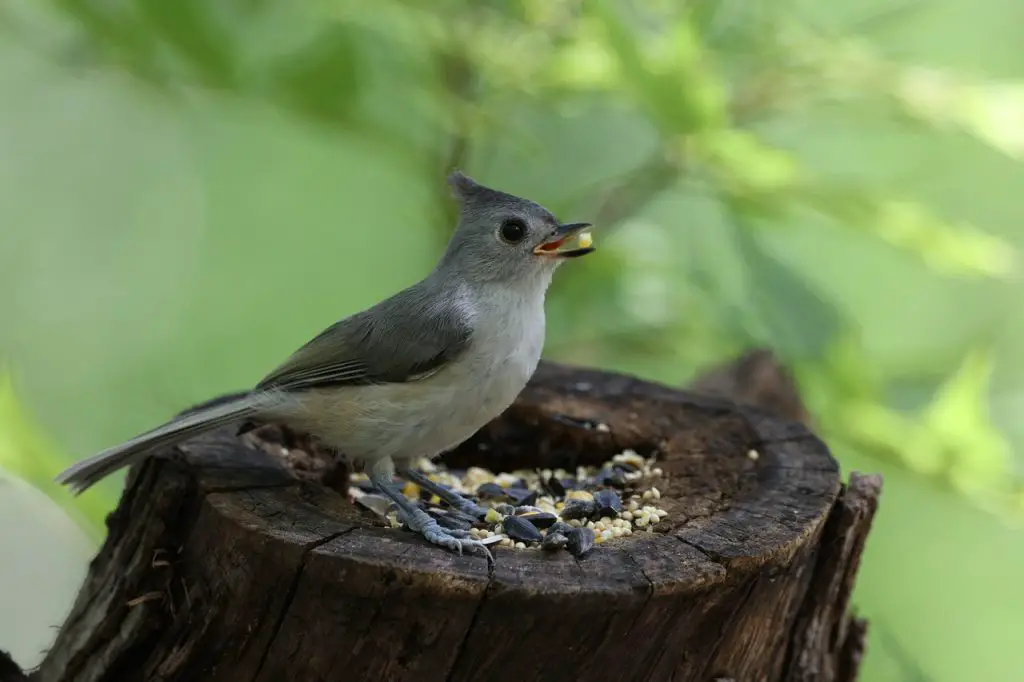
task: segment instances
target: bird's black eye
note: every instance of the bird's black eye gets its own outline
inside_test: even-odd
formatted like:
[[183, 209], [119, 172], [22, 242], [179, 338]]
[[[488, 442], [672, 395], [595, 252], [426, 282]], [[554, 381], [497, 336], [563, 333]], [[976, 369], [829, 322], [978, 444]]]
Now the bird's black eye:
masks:
[[512, 244], [519, 243], [526, 237], [528, 229], [526, 225], [521, 219], [515, 218], [511, 218], [504, 221], [501, 226], [499, 232], [501, 239], [506, 242]]

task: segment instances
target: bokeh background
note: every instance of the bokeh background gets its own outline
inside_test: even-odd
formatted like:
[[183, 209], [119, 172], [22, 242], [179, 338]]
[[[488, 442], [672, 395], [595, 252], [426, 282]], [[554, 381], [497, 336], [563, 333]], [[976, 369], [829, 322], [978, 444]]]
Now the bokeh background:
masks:
[[891, 0], [820, 2], [725, 0], [402, 0], [299, 2], [292, 0], [13, 0], [0, 7], [0, 550], [0, 642], [26, 667], [37, 662], [74, 595], [122, 482], [119, 476], [76, 500], [49, 482], [70, 461], [133, 435], [194, 402], [251, 384], [316, 331], [418, 279], [434, 264], [453, 225], [444, 174], [457, 165], [485, 183], [539, 200], [566, 220], [592, 220], [600, 254], [561, 270], [549, 300], [548, 358], [611, 368], [674, 384], [751, 346], [769, 346], [793, 369], [821, 431], [845, 468], [884, 473], [886, 486], [855, 596], [855, 607], [873, 623], [862, 680], [1024, 680], [1024, 487], [1024, 361], [1024, 309], [1017, 251], [1024, 239], [1024, 6], [1017, 0]]

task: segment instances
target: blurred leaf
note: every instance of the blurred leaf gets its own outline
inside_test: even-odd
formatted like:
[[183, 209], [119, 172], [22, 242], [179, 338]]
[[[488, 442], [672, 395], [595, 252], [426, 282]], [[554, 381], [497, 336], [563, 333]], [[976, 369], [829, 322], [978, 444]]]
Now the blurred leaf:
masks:
[[752, 218], [743, 214], [743, 208], [733, 211], [734, 237], [745, 268], [746, 290], [746, 302], [752, 318], [758, 320], [765, 333], [761, 340], [788, 357], [814, 358], [822, 356], [833, 338], [851, 325], [834, 304], [814, 289], [807, 281], [762, 247], [752, 223]]
[[767, 207], [788, 199], [784, 191], [798, 185], [804, 174], [799, 162], [792, 154], [763, 142], [753, 134], [740, 129], [711, 129], [697, 134], [685, 140], [685, 148], [691, 157], [707, 166], [714, 174], [720, 190], [728, 196], [730, 201], [742, 201], [752, 205], [758, 203]]
[[795, 192], [809, 207], [844, 224], [870, 233], [895, 246], [919, 256], [931, 267], [944, 274], [970, 277], [1007, 278], [1014, 274], [1016, 257], [1013, 247], [996, 237], [986, 234], [966, 223], [948, 223], [935, 216], [922, 204], [888, 197], [885, 193], [853, 187], [834, 186], [821, 181], [811, 181]]
[[[94, 497], [72, 499], [69, 494], [53, 482], [53, 478], [62, 470], [67, 459], [49, 439], [21, 405], [17, 398], [10, 375], [0, 367], [0, 468], [10, 472], [31, 483], [57, 501], [94, 539], [100, 537], [99, 533], [110, 507], [110, 501]], [[88, 520], [82, 518], [83, 512]]]
[[104, 55], [114, 55], [121, 66], [136, 74], [157, 80], [156, 46], [145, 31], [141, 31], [137, 19], [124, 10], [118, 10], [108, 6], [102, 6], [91, 0], [52, 0], [54, 6], [72, 20], [79, 34], [70, 51], [76, 53], [90, 48]]
[[542, 73], [546, 83], [550, 87], [574, 89], [612, 90], [620, 85], [623, 77], [617, 57], [595, 31], [593, 22], [582, 23], [574, 40], [566, 43], [557, 49], [547, 67]]
[[145, 25], [174, 49], [200, 78], [204, 85], [221, 88], [232, 88], [236, 83], [238, 74], [234, 63], [231, 36], [220, 23], [212, 10], [215, 6], [201, 0], [176, 0], [169, 2], [162, 0], [135, 0], [135, 4]]
[[1006, 155], [1019, 161], [1024, 159], [1024, 82], [973, 81], [935, 68], [912, 66], [900, 69], [895, 79], [894, 97], [908, 115], [939, 128], [962, 130]]
[[345, 24], [335, 24], [322, 31], [317, 37], [292, 54], [278, 61], [274, 66], [275, 87], [282, 100], [306, 115], [326, 123], [340, 123], [351, 118], [359, 93], [361, 64], [359, 54], [353, 44], [353, 34]]
[[900, 64], [884, 57], [870, 43], [852, 38], [825, 40], [797, 29], [791, 39], [792, 45], [801, 55], [799, 73], [802, 82], [800, 88], [809, 101], [862, 98], [890, 103], [911, 119], [943, 131], [960, 130], [1015, 160], [1024, 160], [1024, 128], [1019, 124], [1024, 118], [1024, 83], [971, 77], [948, 69], [916, 64]]
[[1013, 463], [1010, 445], [994, 425], [989, 412], [988, 397], [993, 367], [991, 352], [986, 349], [976, 349], [969, 354], [958, 369], [940, 388], [933, 402], [923, 413], [923, 424], [934, 436], [935, 443], [942, 448], [948, 459], [950, 481], [963, 493], [984, 504], [995, 503], [997, 507], [1005, 504], [1013, 478]]
[[661, 31], [633, 31], [623, 19], [622, 12], [606, 0], [593, 0], [584, 5], [585, 9], [600, 22], [607, 43], [618, 60], [624, 85], [664, 133], [685, 133], [726, 124], [726, 96], [723, 85], [711, 69], [699, 35], [685, 16]]

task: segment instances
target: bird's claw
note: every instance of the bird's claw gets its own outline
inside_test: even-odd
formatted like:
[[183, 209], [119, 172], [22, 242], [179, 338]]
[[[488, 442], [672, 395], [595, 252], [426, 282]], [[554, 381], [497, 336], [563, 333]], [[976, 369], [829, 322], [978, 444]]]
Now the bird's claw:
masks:
[[494, 565], [493, 555], [486, 545], [471, 536], [468, 530], [442, 528], [433, 518], [418, 508], [411, 519], [406, 519], [406, 525], [413, 531], [419, 534], [432, 544], [444, 547], [463, 557], [464, 550], [470, 549], [479, 549], [485, 554], [489, 565]]
[[452, 505], [453, 508], [462, 513], [478, 520], [482, 520], [485, 516], [487, 512], [486, 508], [482, 507], [467, 499], [459, 497], [457, 503]]

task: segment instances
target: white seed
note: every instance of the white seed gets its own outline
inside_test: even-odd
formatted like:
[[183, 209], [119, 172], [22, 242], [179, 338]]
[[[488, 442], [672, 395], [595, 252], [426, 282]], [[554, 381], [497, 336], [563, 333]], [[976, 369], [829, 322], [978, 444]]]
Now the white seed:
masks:
[[653, 468], [651, 472], [653, 476], [659, 477], [663, 475], [663, 470], [660, 468]]
[[640, 507], [639, 503], [635, 500], [631, 500], [626, 507], [629, 512], [636, 512]]
[[755, 449], [750, 449], [747, 454], [748, 459], [755, 461], [759, 459], [759, 452]]
[[632, 521], [633, 517], [633, 515], [631, 511], [625, 511], [620, 514], [620, 519], [626, 521]]
[[593, 521], [589, 521], [589, 519], [586, 523], [586, 527], [593, 529], [595, 528], [595, 524]]
[[655, 512], [659, 518], [663, 518], [667, 517], [669, 514], [668, 510], [662, 509], [657, 509]]
[[598, 423], [596, 426], [596, 430], [599, 432], [606, 433], [610, 432], [610, 428], [607, 424], [603, 423]]
[[604, 526], [608, 526], [612, 524], [612, 520], [609, 516], [605, 516], [600, 518], [600, 523], [604, 525]]
[[657, 487], [653, 487], [650, 491], [652, 495], [653, 499], [657, 500], [661, 498], [661, 494]]
[[641, 528], [647, 525], [650, 521], [650, 515], [646, 513], [641, 513], [639, 517], [634, 520], [634, 525]]
[[601, 532], [601, 536], [603, 540], [609, 540], [615, 537], [612, 531], [608, 530]]
[[516, 542], [515, 544], [515, 548], [518, 549], [526, 549], [526, 547], [525, 543], [521, 542]]
[[494, 482], [503, 487], [509, 487], [518, 483], [520, 479], [516, 476], [509, 474], [502, 473], [495, 477]]
[[646, 532], [651, 533], [653, 533], [654, 530], [653, 525], [646, 527]]
[[653, 488], [652, 490], [648, 490], [643, 492], [642, 497], [642, 499], [647, 500], [649, 500], [653, 498]]
[[577, 528], [581, 528], [583, 524], [581, 520], [577, 519], [573, 519], [568, 522], [570, 526]]

